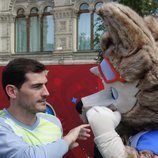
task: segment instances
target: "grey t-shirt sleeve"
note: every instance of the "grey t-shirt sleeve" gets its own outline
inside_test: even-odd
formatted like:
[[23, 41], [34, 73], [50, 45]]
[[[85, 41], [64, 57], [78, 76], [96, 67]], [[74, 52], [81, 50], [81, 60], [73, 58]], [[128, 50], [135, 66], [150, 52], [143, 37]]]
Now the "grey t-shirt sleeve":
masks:
[[55, 142], [50, 143], [46, 145], [42, 145], [36, 146], [29, 145], [23, 141], [23, 139], [16, 135], [12, 130], [12, 129], [6, 126], [0, 125], [0, 158], [60, 158], [64, 156], [68, 150], [68, 144], [62, 139], [60, 139]]

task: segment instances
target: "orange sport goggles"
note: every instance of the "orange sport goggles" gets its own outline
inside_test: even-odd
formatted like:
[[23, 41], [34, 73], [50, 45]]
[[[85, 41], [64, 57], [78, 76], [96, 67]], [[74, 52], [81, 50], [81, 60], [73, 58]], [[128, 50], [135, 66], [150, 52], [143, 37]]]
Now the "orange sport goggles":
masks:
[[106, 56], [104, 56], [104, 58], [100, 64], [98, 66], [99, 71], [102, 77], [106, 83], [112, 83], [117, 81], [124, 82], [126, 81], [122, 79], [120, 75], [115, 69], [114, 67], [110, 62]]

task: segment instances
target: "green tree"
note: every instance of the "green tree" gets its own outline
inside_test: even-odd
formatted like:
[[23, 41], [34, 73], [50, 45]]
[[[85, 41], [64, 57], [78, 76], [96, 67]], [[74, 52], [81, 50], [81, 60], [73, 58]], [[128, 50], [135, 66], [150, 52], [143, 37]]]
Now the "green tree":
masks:
[[102, 54], [100, 44], [100, 40], [104, 32], [107, 31], [107, 30], [100, 16], [97, 16], [96, 20], [95, 18], [94, 29], [94, 42], [93, 40], [94, 44], [94, 49], [98, 50], [98, 55], [96, 61], [97, 59], [97, 63], [98, 62], [102, 61], [103, 57], [102, 59]]
[[102, 35], [106, 30], [106, 27], [104, 25], [102, 20], [100, 16], [97, 16], [97, 17], [94, 22], [94, 48], [96, 49], [100, 49], [100, 44], [99, 46], [100, 40], [100, 39]]
[[142, 16], [147, 15], [154, 14], [158, 8], [158, 0], [120, 0], [119, 3], [123, 4], [128, 6], [134, 10], [140, 15]]

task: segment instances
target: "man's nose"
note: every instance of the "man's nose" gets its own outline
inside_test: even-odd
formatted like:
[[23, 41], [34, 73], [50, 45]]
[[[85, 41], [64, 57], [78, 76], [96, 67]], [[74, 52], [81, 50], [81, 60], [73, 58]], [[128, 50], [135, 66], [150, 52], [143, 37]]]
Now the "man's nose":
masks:
[[43, 95], [45, 96], [49, 96], [50, 95], [48, 90], [46, 86], [44, 84], [43, 89]]

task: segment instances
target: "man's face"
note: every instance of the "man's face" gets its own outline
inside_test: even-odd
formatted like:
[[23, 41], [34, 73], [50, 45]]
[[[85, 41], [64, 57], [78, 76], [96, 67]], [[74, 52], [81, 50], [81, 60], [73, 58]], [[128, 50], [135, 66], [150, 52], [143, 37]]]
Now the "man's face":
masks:
[[24, 109], [26, 111], [31, 113], [44, 112], [46, 109], [46, 97], [49, 96], [49, 93], [46, 87], [47, 80], [46, 76], [46, 72], [44, 71], [40, 73], [34, 73], [30, 72], [26, 74], [26, 77], [27, 79], [18, 91], [17, 94], [17, 105]]

